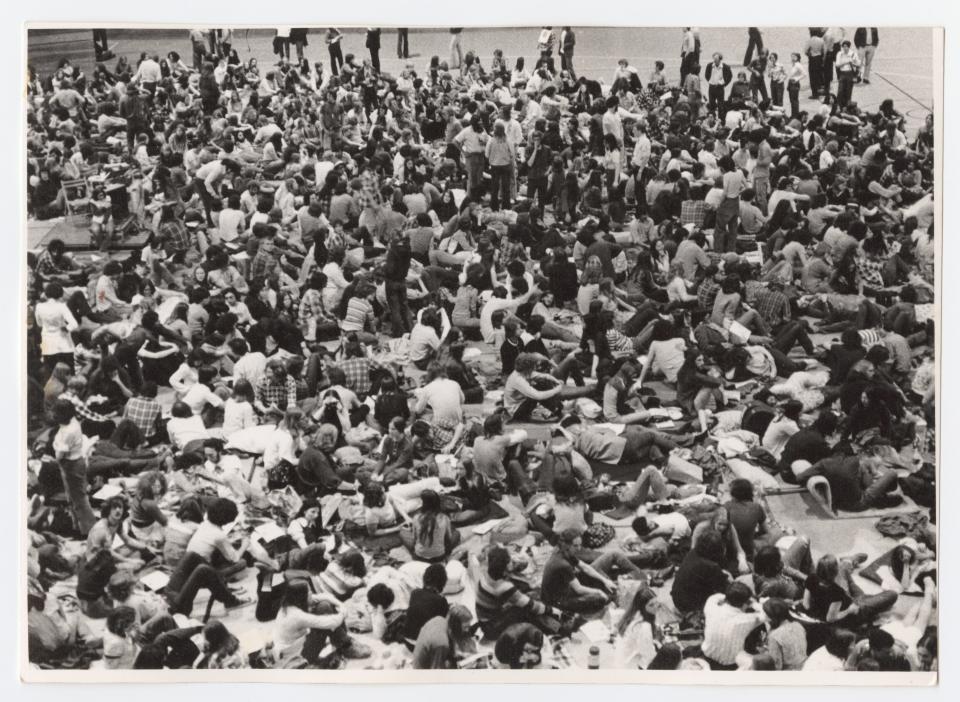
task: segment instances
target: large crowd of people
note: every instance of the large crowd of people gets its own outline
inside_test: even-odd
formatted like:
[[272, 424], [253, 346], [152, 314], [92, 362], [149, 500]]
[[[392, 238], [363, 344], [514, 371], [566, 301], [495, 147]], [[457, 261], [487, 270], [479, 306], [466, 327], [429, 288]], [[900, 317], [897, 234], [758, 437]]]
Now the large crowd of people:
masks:
[[[88, 74], [64, 58], [51, 74], [30, 73], [27, 89], [28, 212], [36, 220], [64, 219], [96, 250], [72, 251], [74, 237], [54, 238], [28, 256], [28, 659], [39, 668], [622, 668], [656, 670], [928, 671], [937, 664], [935, 500], [933, 116], [913, 130], [890, 98], [870, 112], [855, 101], [879, 42], [877, 29], [811, 28], [806, 46], [767, 47], [753, 27], [742, 66], [702, 45], [694, 28], [682, 32], [680, 75], [621, 59], [603, 79], [576, 71], [575, 29], [543, 27], [527, 60], [464, 45], [460, 29], [450, 29], [450, 56], [409, 62], [406, 29], [397, 36], [403, 70], [391, 75], [380, 67], [380, 29], [366, 32], [367, 55], [342, 54], [339, 30], [310, 31], [329, 53], [329, 64], [307, 60], [307, 29], [277, 30], [272, 65], [240, 60], [229, 30], [191, 30], [192, 56], [111, 57], [101, 29], [96, 67]], [[875, 514], [888, 554], [879, 566], [862, 553], [834, 553], [771, 510], [769, 494], [818, 504], [818, 518]]]

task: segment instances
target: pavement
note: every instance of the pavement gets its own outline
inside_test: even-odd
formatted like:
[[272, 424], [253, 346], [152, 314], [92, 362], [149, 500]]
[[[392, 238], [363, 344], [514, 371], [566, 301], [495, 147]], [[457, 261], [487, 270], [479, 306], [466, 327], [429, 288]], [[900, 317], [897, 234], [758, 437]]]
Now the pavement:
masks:
[[[883, 99], [893, 98], [897, 109], [906, 115], [909, 130], [917, 129], [933, 106], [934, 85], [933, 74], [934, 29], [919, 27], [882, 28], [879, 47], [873, 61], [872, 84], [855, 86], [854, 98], [863, 109], [875, 110]], [[681, 29], [664, 27], [575, 27], [577, 42], [574, 58], [574, 70], [610, 84], [619, 58], [626, 58], [645, 76], [652, 70], [655, 59], [664, 61], [668, 78], [679, 82]], [[44, 74], [54, 70], [60, 58], [67, 58], [88, 73], [95, 66], [90, 29], [31, 29], [28, 33], [28, 63]], [[510, 66], [518, 56], [524, 56], [529, 70], [536, 57], [539, 28], [533, 27], [465, 28], [461, 36], [463, 52], [474, 51], [487, 67], [494, 50], [500, 48]], [[192, 52], [187, 29], [110, 29], [107, 36], [111, 50], [135, 63], [141, 52], [164, 54], [174, 49], [189, 63]], [[706, 62], [714, 51], [720, 51], [735, 72], [745, 56], [747, 28], [705, 27], [700, 29], [702, 61]], [[417, 71], [424, 72], [432, 56], [449, 61], [450, 34], [446, 28], [410, 28], [409, 37], [410, 60]], [[243, 61], [255, 57], [262, 66], [277, 62], [272, 50], [273, 29], [241, 28], [234, 30], [234, 47]], [[808, 35], [807, 27], [771, 27], [762, 29], [765, 46], [778, 54], [782, 63], [789, 65], [791, 52], [801, 52]], [[407, 61], [396, 58], [396, 31], [384, 28], [381, 40], [381, 62], [383, 71], [398, 73]], [[343, 28], [342, 53], [367, 57], [364, 28]], [[305, 54], [311, 62], [329, 63], [323, 37], [326, 28], [311, 29]], [[801, 90], [801, 109], [809, 110], [817, 104]], [[845, 36], [852, 38], [855, 27], [847, 27]], [[114, 67], [117, 59], [110, 59], [107, 66]]]

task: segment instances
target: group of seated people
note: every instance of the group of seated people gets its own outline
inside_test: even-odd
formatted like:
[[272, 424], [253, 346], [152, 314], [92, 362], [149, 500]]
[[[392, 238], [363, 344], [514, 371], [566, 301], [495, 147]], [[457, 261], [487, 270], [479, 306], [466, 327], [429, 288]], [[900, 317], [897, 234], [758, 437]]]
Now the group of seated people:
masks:
[[[52, 183], [78, 171], [123, 167], [135, 172], [147, 194], [131, 206], [148, 238], [146, 246], [84, 261], [57, 239], [30, 255], [28, 357], [30, 415], [28, 624], [30, 662], [48, 668], [337, 668], [356, 660], [373, 667], [597, 667], [580, 631], [594, 619], [608, 628], [603, 666], [651, 670], [934, 670], [937, 661], [935, 483], [929, 462], [934, 426], [932, 135], [927, 124], [909, 143], [892, 102], [874, 115], [825, 103], [817, 113], [786, 116], [775, 104], [708, 106], [669, 86], [622, 80], [605, 100], [584, 79], [565, 84], [544, 54], [535, 87], [512, 79], [501, 56], [488, 72], [477, 62], [456, 80], [442, 65], [394, 78], [352, 58], [338, 77], [281, 59], [270, 82], [255, 81], [257, 68], [193, 71], [169, 56], [157, 83], [125, 64], [87, 80], [67, 62], [50, 81], [32, 81], [28, 143], [33, 215], [56, 215]], [[866, 554], [834, 553], [775, 520], [754, 478], [737, 477], [733, 457], [781, 485], [816, 494], [831, 514], [883, 510], [914, 501], [930, 518], [897, 544], [879, 592], [863, 591]], [[252, 647], [233, 614], [255, 606], [259, 643]]]

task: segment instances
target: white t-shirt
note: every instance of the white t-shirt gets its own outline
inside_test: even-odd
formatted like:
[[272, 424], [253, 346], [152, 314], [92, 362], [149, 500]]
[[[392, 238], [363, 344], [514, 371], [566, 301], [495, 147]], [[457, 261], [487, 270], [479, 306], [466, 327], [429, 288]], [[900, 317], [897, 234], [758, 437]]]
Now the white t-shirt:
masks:
[[239, 380], [245, 379], [255, 388], [264, 374], [266, 366], [266, 358], [262, 352], [248, 352], [235, 363], [233, 369], [234, 383]]
[[649, 519], [660, 528], [672, 529], [673, 533], [673, 538], [684, 538], [692, 535], [692, 530], [688, 519], [681, 512], [670, 512], [672, 513], [659, 514]]
[[480, 329], [483, 340], [487, 343], [494, 343], [494, 328], [492, 322], [492, 316], [496, 311], [516, 307], [516, 302], [506, 299], [492, 297], [483, 307], [480, 314]]
[[182, 399], [182, 401], [188, 405], [194, 414], [198, 414], [203, 411], [206, 405], [210, 404], [216, 407], [221, 407], [224, 401], [205, 385], [201, 383], [196, 383], [187, 390]]
[[225, 242], [231, 242], [238, 238], [239, 234], [243, 229], [245, 217], [241, 210], [225, 209], [220, 212], [219, 219], [219, 231], [221, 240]]
[[808, 671], [843, 671], [844, 667], [845, 661], [833, 655], [823, 646], [812, 652], [802, 666], [801, 670]]

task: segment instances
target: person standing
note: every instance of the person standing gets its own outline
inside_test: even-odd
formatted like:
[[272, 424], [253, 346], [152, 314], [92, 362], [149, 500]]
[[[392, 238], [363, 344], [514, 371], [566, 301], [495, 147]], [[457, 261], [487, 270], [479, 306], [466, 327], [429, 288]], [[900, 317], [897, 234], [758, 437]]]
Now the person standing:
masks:
[[821, 94], [823, 79], [824, 42], [819, 28], [810, 28], [809, 33], [809, 37], [804, 48], [804, 52], [808, 59], [808, 69], [811, 92], [810, 98], [815, 99]]
[[684, 84], [686, 76], [689, 71], [692, 64], [698, 62], [697, 51], [696, 52], [697, 42], [692, 27], [684, 27], [681, 49], [680, 86]]
[[467, 192], [469, 196], [473, 197], [478, 187], [482, 186], [485, 148], [488, 136], [483, 127], [482, 118], [478, 115], [473, 115], [470, 126], [465, 128], [454, 137], [453, 141], [463, 154], [465, 168], [467, 172]]
[[846, 106], [851, 101], [853, 86], [857, 76], [860, 62], [859, 55], [852, 49], [850, 40], [844, 40], [841, 45], [841, 49], [836, 58], [836, 66], [838, 81], [837, 103], [841, 108]]
[[554, 46], [556, 42], [556, 35], [552, 28], [553, 27], [544, 26], [541, 31], [538, 38], [538, 51], [541, 57], [548, 59], [552, 57]]
[[765, 80], [765, 76], [768, 66], [768, 52], [764, 49], [760, 49], [750, 66], [750, 88], [753, 101], [759, 105], [768, 101], [768, 94]]
[[290, 41], [291, 27], [278, 27], [276, 31], [273, 48], [274, 52], [280, 59], [284, 58], [289, 61], [290, 57]]
[[854, 44], [859, 54], [862, 66], [862, 83], [869, 84], [870, 71], [872, 63], [879, 41], [878, 28], [874, 27], [858, 27], [855, 32], [854, 37]]
[[807, 73], [802, 64], [800, 53], [791, 53], [791, 66], [787, 73], [787, 90], [789, 97], [791, 111], [790, 118], [794, 119], [798, 118], [800, 113], [799, 102], [799, 95], [801, 86], [801, 82]]
[[548, 173], [553, 161], [553, 151], [542, 143], [543, 136], [542, 132], [536, 131], [531, 136], [531, 143], [530, 154], [527, 160], [527, 197], [531, 204], [536, 201], [543, 212], [549, 200], [548, 191]]
[[194, 70], [200, 70], [206, 51], [206, 40], [204, 30], [198, 29], [194, 29], [189, 31], [192, 48], [193, 66]]
[[836, 58], [840, 50], [842, 42], [844, 38], [844, 32], [843, 28], [835, 27], [830, 27], [824, 32], [823, 37], [824, 46], [823, 73], [822, 83], [824, 90], [824, 94], [829, 96], [832, 82]]
[[96, 59], [97, 62], [105, 61], [114, 57], [114, 53], [110, 51], [108, 42], [106, 29], [93, 29], [93, 41]]
[[398, 28], [397, 33], [397, 57], [400, 59], [405, 59], [409, 58], [408, 28]]
[[452, 70], [462, 67], [463, 59], [463, 54], [461, 42], [461, 34], [464, 28], [450, 28], [449, 32], [451, 33], [450, 50], [451, 57], [450, 68]]
[[45, 300], [35, 304], [35, 319], [41, 330], [41, 352], [45, 365], [51, 374], [57, 363], [65, 363], [72, 367], [74, 360], [74, 344], [71, 337], [71, 332], [78, 328], [78, 323], [63, 299], [64, 293], [63, 287], [58, 282], [49, 282], [44, 287]]
[[304, 50], [308, 43], [307, 39], [308, 29], [306, 28], [293, 28], [290, 32], [290, 41], [294, 44], [298, 62], [302, 62], [304, 57]]
[[573, 59], [576, 40], [574, 31], [568, 26], [562, 29], [560, 37], [560, 45], [561, 69], [569, 71], [572, 77], [577, 78], [573, 67]]
[[375, 72], [380, 74], [380, 64], [379, 53], [381, 45], [381, 30], [378, 28], [367, 28], [365, 47], [369, 50], [371, 58], [371, 63]]
[[724, 199], [717, 211], [717, 225], [715, 229], [713, 250], [719, 253], [735, 251], [739, 221], [740, 201], [740, 196], [745, 187], [745, 179], [741, 170], [736, 167], [731, 157], [727, 156], [720, 159], [719, 164], [724, 173], [723, 178], [723, 193]]
[[786, 78], [786, 69], [779, 61], [778, 54], [772, 52], [769, 57], [770, 90], [772, 103], [776, 107], [783, 107], [784, 90]]
[[343, 36], [341, 32], [336, 28], [330, 27], [327, 32], [325, 40], [330, 58], [331, 71], [334, 76], [338, 76], [340, 68], [343, 63], [343, 57], [341, 44]]
[[748, 44], [744, 58], [743, 66], [748, 67], [750, 66], [753, 56], [754, 50], [761, 51], [763, 48], [762, 34], [758, 27], [748, 27]]
[[406, 280], [409, 273], [412, 255], [409, 238], [399, 238], [393, 242], [387, 252], [383, 272], [391, 321], [391, 334], [395, 337], [399, 337], [412, 330], [413, 326], [407, 296]]
[[705, 68], [705, 79], [708, 85], [708, 108], [711, 112], [716, 111], [720, 121], [724, 119], [726, 111], [725, 106], [725, 94], [726, 88], [732, 80], [732, 70], [723, 60], [723, 55], [718, 52], [713, 54], [713, 61]]
[[505, 128], [502, 122], [494, 124], [493, 137], [486, 142], [485, 155], [492, 171], [491, 192], [491, 209], [495, 212], [500, 209], [501, 197], [505, 207], [510, 210], [511, 204], [511, 183], [516, 164], [514, 146], [507, 140]]

